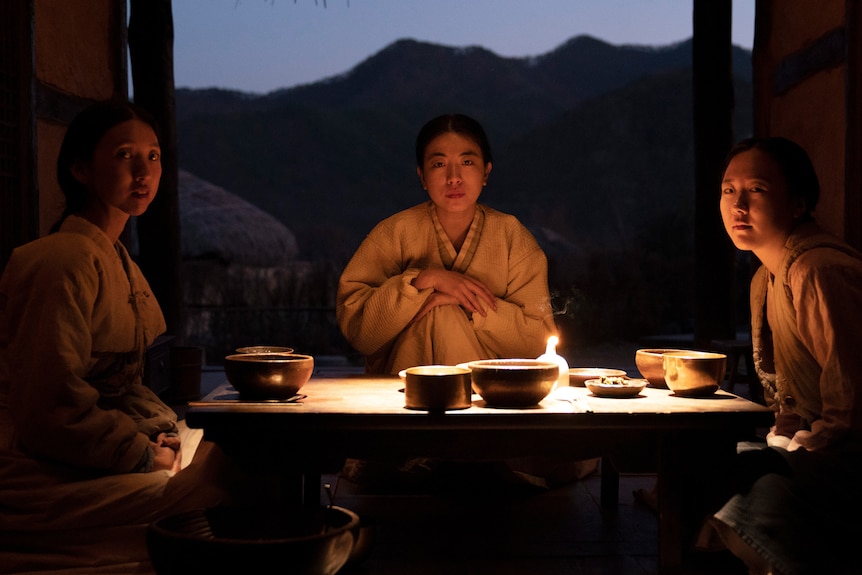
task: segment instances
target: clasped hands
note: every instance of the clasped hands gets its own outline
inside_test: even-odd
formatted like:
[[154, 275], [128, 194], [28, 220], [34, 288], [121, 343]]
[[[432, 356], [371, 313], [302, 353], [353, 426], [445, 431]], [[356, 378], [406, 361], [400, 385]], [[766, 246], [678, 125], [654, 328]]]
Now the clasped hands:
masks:
[[460, 273], [443, 269], [424, 269], [413, 281], [413, 286], [420, 290], [433, 288], [434, 292], [425, 302], [413, 319], [414, 322], [422, 318], [435, 307], [443, 305], [459, 305], [469, 313], [478, 313], [484, 317], [487, 316], [487, 309], [496, 310], [496, 298], [484, 283]]
[[150, 446], [154, 453], [153, 464], [152, 470], [167, 470], [175, 473], [180, 471], [181, 467], [181, 441], [179, 437], [162, 432], [158, 434], [155, 440], [150, 442]]

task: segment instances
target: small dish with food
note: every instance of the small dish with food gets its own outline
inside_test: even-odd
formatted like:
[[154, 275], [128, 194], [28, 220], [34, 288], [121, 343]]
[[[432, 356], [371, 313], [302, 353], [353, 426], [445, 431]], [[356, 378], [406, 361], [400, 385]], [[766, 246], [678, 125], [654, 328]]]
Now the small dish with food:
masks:
[[592, 394], [599, 397], [608, 397], [625, 398], [638, 396], [648, 383], [646, 379], [635, 379], [613, 376], [615, 377], [602, 377], [598, 379], [586, 380], [585, 385]]
[[627, 376], [627, 372], [623, 370], [613, 368], [591, 367], [573, 367], [569, 369], [569, 385], [573, 387], [584, 387], [587, 380], [594, 379], [599, 379], [603, 377], [623, 377]]

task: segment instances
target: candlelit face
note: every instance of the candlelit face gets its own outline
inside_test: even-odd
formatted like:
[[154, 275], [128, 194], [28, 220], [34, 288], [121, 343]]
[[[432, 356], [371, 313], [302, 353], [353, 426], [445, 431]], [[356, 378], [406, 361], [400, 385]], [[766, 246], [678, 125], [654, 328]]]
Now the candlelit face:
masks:
[[740, 153], [731, 159], [725, 171], [721, 191], [720, 210], [726, 231], [736, 247], [743, 250], [759, 251], [782, 248], [796, 221], [806, 210], [804, 200], [790, 196], [786, 179], [778, 163], [767, 152], [754, 148]]
[[90, 191], [92, 204], [88, 209], [105, 213], [118, 213], [134, 216], [143, 214], [155, 197], [162, 172], [160, 147], [157, 136], [150, 125], [138, 119], [133, 119], [118, 124], [106, 132], [97, 145], [90, 161], [77, 164], [72, 168], [72, 174]]
[[430, 198], [439, 211], [452, 213], [468, 211], [473, 211], [491, 170], [491, 163], [484, 161], [480, 147], [475, 141], [455, 132], [446, 132], [433, 139], [426, 147], [422, 166], [417, 168], [418, 175], [423, 186], [428, 192]]

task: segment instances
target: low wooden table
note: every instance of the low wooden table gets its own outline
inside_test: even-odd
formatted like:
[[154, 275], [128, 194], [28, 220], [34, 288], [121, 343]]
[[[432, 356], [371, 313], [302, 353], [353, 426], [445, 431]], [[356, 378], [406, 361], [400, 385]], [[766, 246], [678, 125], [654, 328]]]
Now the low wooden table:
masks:
[[188, 425], [204, 429], [206, 437], [243, 461], [289, 477], [301, 474], [308, 486], [302, 494], [306, 502], [319, 502], [321, 472], [337, 469], [346, 457], [365, 458], [433, 457], [470, 460], [494, 460], [535, 455], [580, 459], [640, 448], [654, 451], [657, 463], [659, 564], [664, 572], [672, 572], [680, 566], [703, 517], [704, 497], [720, 487], [729, 459], [735, 454], [737, 441], [752, 437], [756, 429], [771, 425], [772, 413], [765, 407], [723, 391], [704, 398], [679, 398], [668, 390], [647, 388], [635, 398], [595, 398], [584, 388], [567, 388], [580, 394], [588, 405], [558, 400], [556, 391], [533, 408], [503, 409], [488, 407], [476, 394], [470, 409], [434, 413], [405, 409], [402, 381], [395, 377], [313, 377], [300, 391], [307, 397], [295, 403], [243, 401], [227, 382], [198, 402], [190, 403], [185, 415]]

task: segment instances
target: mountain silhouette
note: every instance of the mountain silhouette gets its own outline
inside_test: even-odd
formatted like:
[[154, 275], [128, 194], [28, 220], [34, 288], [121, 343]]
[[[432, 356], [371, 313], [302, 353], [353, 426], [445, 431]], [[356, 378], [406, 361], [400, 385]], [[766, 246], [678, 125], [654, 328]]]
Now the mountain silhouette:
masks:
[[[179, 167], [237, 195], [282, 221], [296, 236], [301, 260], [345, 263], [365, 235], [382, 218], [427, 199], [415, 173], [414, 137], [423, 123], [438, 114], [460, 112], [477, 118], [487, 130], [496, 159], [489, 183], [480, 201], [515, 215], [536, 234], [551, 259], [552, 282], [567, 305], [578, 299], [600, 307], [583, 282], [584, 274], [611, 273], [615, 283], [638, 281], [663, 286], [675, 293], [680, 289], [656, 274], [693, 273], [693, 265], [694, 147], [692, 116], [691, 40], [661, 47], [612, 45], [588, 36], [577, 36], [544, 55], [526, 58], [503, 58], [482, 47], [454, 48], [406, 39], [395, 42], [338, 76], [262, 95], [217, 89], [176, 91]], [[734, 130], [737, 138], [751, 134], [751, 53], [733, 46], [736, 104]], [[669, 318], [666, 302], [637, 329], [654, 329], [656, 323], [682, 323], [689, 310], [680, 292], [678, 317]], [[631, 306], [654, 304], [665, 295], [647, 294], [620, 307], [619, 315], [631, 314]], [[610, 257], [625, 264], [627, 277], [595, 268]]]
[[[583, 213], [603, 190], [642, 204], [630, 192], [642, 189], [647, 176], [658, 183], [658, 170], [674, 170], [675, 194], [691, 188], [693, 170], [690, 77], [680, 76], [691, 65], [691, 41], [661, 47], [614, 46], [587, 36], [578, 36], [545, 55], [527, 58], [505, 58], [479, 47], [453, 48], [410, 40], [398, 40], [339, 77], [260, 95], [214, 89], [177, 91], [179, 166], [250, 201], [285, 223], [296, 233], [304, 258], [347, 257], [370, 228], [386, 215], [425, 199], [414, 172], [414, 138], [421, 124], [439, 113], [460, 112], [479, 118], [488, 132], [497, 159], [488, 192], [489, 198], [505, 197], [498, 204], [524, 218], [526, 224], [547, 223], [552, 214], [547, 208], [551, 198], [567, 204], [554, 206]], [[750, 52], [734, 47], [734, 65], [739, 87], [738, 107], [750, 116]], [[672, 163], [655, 165], [649, 158], [658, 156]], [[751, 120], [743, 117], [741, 129], [747, 131]], [[655, 172], [653, 176], [642, 173], [647, 166]], [[616, 163], [608, 158], [623, 154]]]

